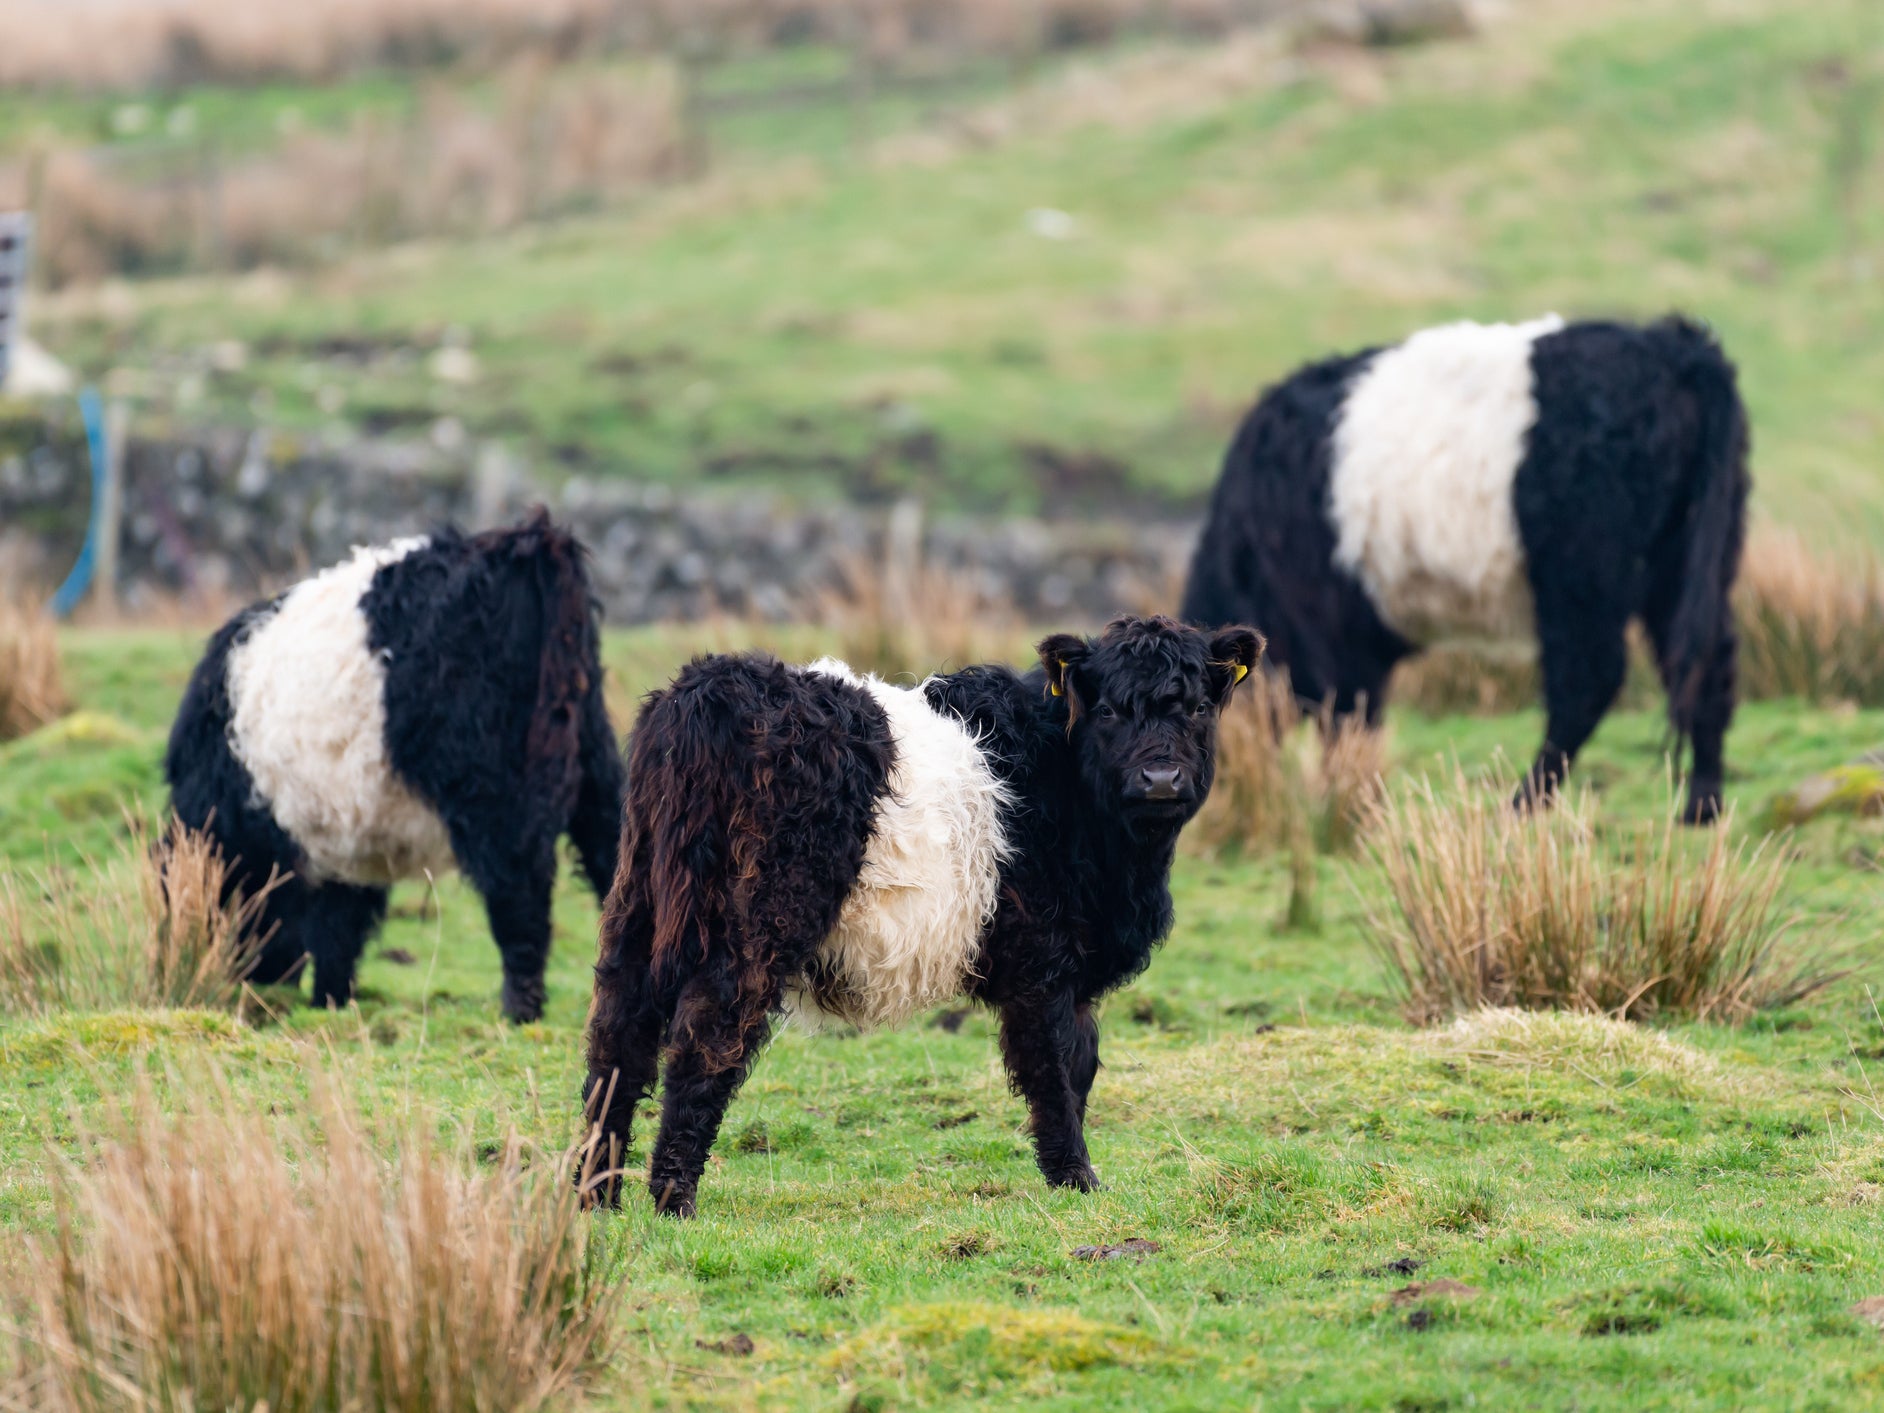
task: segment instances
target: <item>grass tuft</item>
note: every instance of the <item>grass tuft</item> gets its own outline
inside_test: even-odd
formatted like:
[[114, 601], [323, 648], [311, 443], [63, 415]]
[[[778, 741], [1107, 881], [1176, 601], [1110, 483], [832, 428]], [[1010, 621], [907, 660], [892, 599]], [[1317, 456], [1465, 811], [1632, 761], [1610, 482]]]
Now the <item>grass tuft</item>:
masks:
[[1524, 644], [1520, 649], [1495, 649], [1443, 643], [1404, 660], [1395, 670], [1390, 685], [1390, 702], [1430, 715], [1500, 715], [1533, 707], [1541, 700], [1541, 682], [1537, 655]]
[[0, 872], [0, 1014], [30, 1015], [136, 1007], [239, 1010], [245, 979], [265, 938], [256, 925], [265, 897], [280, 881], [273, 878], [252, 896], [224, 895], [227, 867], [211, 838], [173, 821], [161, 840], [148, 844], [142, 825], [133, 819], [119, 857], [109, 868], [50, 869], [41, 875]]
[[1208, 859], [1286, 852], [1290, 866], [1290, 889], [1283, 926], [1292, 931], [1318, 932], [1321, 920], [1317, 855], [1352, 853], [1386, 772], [1386, 737], [1355, 718], [1337, 719], [1325, 708], [1312, 730], [1283, 673], [1257, 675], [1220, 715], [1216, 777], [1208, 801], [1186, 834], [1192, 849]]
[[421, 1124], [409, 1129], [390, 1163], [376, 1157], [355, 1111], [326, 1083], [316, 1085], [317, 1130], [243, 1111], [220, 1081], [190, 1087], [181, 1113], [165, 1114], [148, 1083], [107, 1124], [85, 1163], [60, 1159], [54, 1189], [56, 1231], [28, 1242], [5, 1287], [16, 1330], [18, 1404], [61, 1412], [155, 1408], [478, 1410], [539, 1408], [605, 1357], [617, 1288], [604, 1279], [602, 1244], [584, 1221], [565, 1161], [531, 1165], [514, 1138], [494, 1169], [479, 1171], [466, 1153], [441, 1154]]
[[1561, 801], [1554, 808], [1520, 813], [1498, 796], [1459, 777], [1443, 798], [1428, 779], [1401, 795], [1381, 799], [1372, 813], [1367, 850], [1385, 877], [1392, 905], [1371, 910], [1368, 932], [1403, 996], [1407, 1016], [1420, 1025], [1484, 1006], [1602, 1012], [1630, 1018], [1675, 1014], [1733, 1022], [1804, 997], [1834, 978], [1810, 962], [1789, 962], [1780, 951], [1788, 925], [1775, 915], [1787, 872], [1782, 854], [1766, 844], [1734, 844], [1728, 821], [1693, 837], [1678, 824], [1673, 810], [1621, 832], [1614, 848], [1604, 846], [1587, 792]]
[[883, 561], [854, 560], [844, 569], [842, 587], [828, 598], [824, 617], [839, 637], [838, 655], [855, 670], [874, 673], [888, 680], [920, 681], [928, 676], [987, 661], [1027, 662], [1030, 658], [1026, 634], [1014, 607], [967, 577], [915, 556], [907, 560], [886, 555]]
[[1328, 854], [1346, 854], [1354, 849], [1386, 771], [1386, 738], [1351, 718], [1337, 721], [1327, 712], [1317, 722], [1300, 709], [1284, 675], [1263, 673], [1253, 677], [1220, 717], [1217, 773], [1208, 801], [1190, 830], [1191, 839], [1206, 856], [1311, 849]]
[[1884, 705], [1884, 567], [1873, 554], [1849, 562], [1814, 550], [1799, 535], [1768, 528], [1753, 535], [1744, 558], [1736, 594], [1739, 641], [1739, 684], [1747, 698], [1794, 697], [1821, 703], [1852, 702], [1866, 706]]
[[1010, 1384], [1046, 1387], [1055, 1375], [1115, 1366], [1136, 1367], [1168, 1358], [1172, 1353], [1144, 1334], [1087, 1318], [1069, 1310], [1015, 1308], [975, 1302], [948, 1302], [897, 1309], [883, 1322], [848, 1339], [828, 1356], [828, 1363], [848, 1380], [884, 1380], [925, 1385], [936, 1393], [974, 1397]]
[[[1445, 1029], [1431, 1033], [1431, 1041], [1448, 1052], [1475, 1062], [1529, 1069], [1554, 1070], [1605, 1086], [1635, 1085], [1652, 1076], [1685, 1093], [1722, 1081], [1721, 1069], [1709, 1055], [1657, 1032], [1611, 1016], [1489, 1007], [1457, 1016]], [[1734, 1088], [1745, 1090], [1745, 1076], [1735, 1076]]]
[[0, 595], [0, 742], [23, 736], [57, 719], [69, 708], [53, 619], [37, 602], [18, 602]]

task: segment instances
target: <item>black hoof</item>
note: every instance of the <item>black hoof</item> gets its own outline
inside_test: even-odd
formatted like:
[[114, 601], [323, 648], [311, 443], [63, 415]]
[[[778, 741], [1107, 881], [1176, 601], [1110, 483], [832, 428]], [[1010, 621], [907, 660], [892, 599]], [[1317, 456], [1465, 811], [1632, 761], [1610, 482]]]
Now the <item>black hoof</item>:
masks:
[[1052, 1187], [1067, 1188], [1083, 1192], [1097, 1191], [1101, 1185], [1094, 1169], [1088, 1164], [1069, 1168], [1046, 1174], [1047, 1183]]
[[603, 1178], [592, 1174], [586, 1178], [579, 1173], [576, 1178], [579, 1203], [582, 1209], [592, 1211], [619, 1211], [621, 1206], [621, 1183], [619, 1175]]
[[677, 1181], [670, 1180], [657, 1184], [650, 1182], [650, 1190], [657, 1212], [681, 1220], [693, 1218], [696, 1214], [695, 1189], [683, 1186]]
[[1692, 826], [1716, 824], [1722, 815], [1723, 803], [1718, 790], [1692, 795], [1681, 815], [1681, 823]]
[[541, 977], [520, 979], [505, 977], [502, 996], [502, 1007], [505, 1017], [515, 1024], [527, 1024], [541, 1019], [546, 998], [546, 987]]

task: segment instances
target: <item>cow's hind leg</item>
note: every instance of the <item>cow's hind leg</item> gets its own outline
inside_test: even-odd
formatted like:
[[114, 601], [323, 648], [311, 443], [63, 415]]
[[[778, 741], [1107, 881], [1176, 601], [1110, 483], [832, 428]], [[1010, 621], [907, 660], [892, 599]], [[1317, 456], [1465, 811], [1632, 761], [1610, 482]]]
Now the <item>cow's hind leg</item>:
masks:
[[1705, 658], [1696, 681], [1684, 681], [1670, 651], [1671, 624], [1681, 584], [1672, 578], [1659, 586], [1642, 615], [1656, 652], [1663, 685], [1669, 696], [1669, 715], [1678, 731], [1682, 723], [1682, 694], [1689, 693], [1687, 725], [1692, 752], [1692, 767], [1682, 822], [1692, 824], [1710, 823], [1720, 816], [1724, 778], [1724, 740], [1734, 712], [1737, 671], [1737, 634], [1724, 591], [1720, 630], [1711, 652]]
[[523, 1024], [540, 1020], [546, 1000], [545, 972], [551, 943], [552, 925], [551, 904], [555, 875], [553, 865], [549, 869], [521, 871], [512, 889], [498, 889], [485, 893], [485, 904], [493, 936], [500, 951], [503, 966], [502, 1011], [514, 1023]]
[[759, 882], [735, 909], [739, 920], [716, 920], [705, 958], [680, 989], [667, 1038], [661, 1126], [649, 1166], [649, 1188], [659, 1209], [681, 1217], [693, 1214], [699, 1179], [727, 1108], [767, 1039], [787, 981], [802, 975], [835, 923], [853, 875], [847, 868], [831, 887], [809, 882], [805, 854], [816, 846], [807, 838], [778, 842], [778, 854], [754, 866]]
[[1689, 824], [1711, 823], [1721, 815], [1724, 780], [1724, 743], [1735, 705], [1737, 639], [1730, 619], [1705, 671], [1695, 699], [1691, 729], [1693, 763], [1683, 821]]
[[389, 895], [386, 888], [330, 883], [306, 890], [306, 902], [296, 921], [301, 941], [287, 943], [288, 948], [303, 950], [313, 963], [312, 1003], [317, 1007], [343, 1008], [351, 1001], [357, 962], [367, 942], [383, 920]]
[[1092, 1013], [1092, 1003], [1087, 1001], [1073, 1008], [1073, 1048], [1072, 1061], [1067, 1067], [1067, 1078], [1072, 1081], [1074, 1095], [1079, 1101], [1079, 1124], [1083, 1136], [1086, 1125], [1086, 1100], [1092, 1093], [1092, 1082], [1099, 1077], [1099, 1018]]
[[658, 1210], [679, 1217], [693, 1216], [699, 1181], [726, 1111], [771, 1031], [770, 1012], [777, 999], [776, 986], [765, 996], [743, 998], [735, 993], [730, 975], [702, 971], [682, 988], [671, 1027], [660, 1130], [649, 1165], [649, 1189]]
[[585, 1189], [599, 1192], [611, 1206], [619, 1203], [621, 1169], [631, 1142], [635, 1106], [651, 1091], [656, 1079], [661, 1042], [671, 1016], [673, 994], [657, 985], [651, 968], [652, 916], [643, 899], [619, 896], [612, 898], [603, 919], [588, 1030], [588, 1073], [583, 1086], [584, 1110], [598, 1143], [582, 1179]]
[[1546, 737], [1514, 801], [1521, 809], [1553, 797], [1576, 757], [1613, 703], [1625, 679], [1627, 667], [1626, 614], [1604, 605], [1554, 601], [1569, 595], [1553, 595], [1537, 589], [1537, 620], [1546, 714]]

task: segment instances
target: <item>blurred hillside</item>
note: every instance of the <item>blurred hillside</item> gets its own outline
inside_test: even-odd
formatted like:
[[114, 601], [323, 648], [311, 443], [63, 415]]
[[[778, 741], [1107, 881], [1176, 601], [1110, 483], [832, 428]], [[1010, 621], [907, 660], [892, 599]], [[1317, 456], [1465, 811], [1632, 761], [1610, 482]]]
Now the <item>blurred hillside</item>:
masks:
[[[854, 52], [821, 37], [718, 59], [699, 73], [607, 47], [449, 78], [354, 66], [147, 94], [14, 90], [4, 98], [0, 142], [15, 158], [55, 132], [110, 144], [113, 125], [222, 131], [226, 174], [244, 150], [359, 131], [363, 112], [431, 112], [465, 165], [507, 163], [510, 208], [492, 211], [497, 176], [453, 188], [443, 158], [387, 179], [403, 201], [432, 182], [445, 217], [382, 211], [384, 249], [359, 222], [246, 271], [230, 232], [172, 260], [219, 270], [129, 282], [71, 264], [35, 307], [34, 328], [58, 353], [142, 402], [147, 419], [321, 432], [505, 439], [543, 472], [784, 488], [805, 499], [920, 494], [938, 504], [1060, 512], [1192, 505], [1213, 479], [1224, 436], [1257, 388], [1305, 358], [1457, 316], [1653, 314], [1675, 305], [1713, 321], [1739, 362], [1754, 415], [1760, 502], [1768, 514], [1824, 536], [1884, 538], [1884, 6], [1864, 0], [1512, 0], [1470, 36], [1388, 48], [1340, 42], [1287, 25], [1202, 24], [1165, 37], [1115, 36], [1101, 47], [964, 50], [928, 90], [886, 48], [881, 89], [860, 91]], [[247, 192], [253, 210], [324, 210], [360, 172], [341, 165], [327, 188]], [[530, 143], [504, 144], [504, 113], [554, 113]], [[586, 141], [619, 182], [564, 179]], [[741, 87], [805, 90], [791, 106], [739, 106]], [[76, 248], [50, 212], [46, 259]], [[131, 252], [104, 265], [162, 270], [167, 259]]]

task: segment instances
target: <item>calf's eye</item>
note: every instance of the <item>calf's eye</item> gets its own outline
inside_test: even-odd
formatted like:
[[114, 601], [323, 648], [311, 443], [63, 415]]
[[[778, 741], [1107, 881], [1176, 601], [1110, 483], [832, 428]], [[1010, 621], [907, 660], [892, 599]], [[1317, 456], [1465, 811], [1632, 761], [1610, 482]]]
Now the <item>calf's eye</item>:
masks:
[[1112, 719], [1116, 717], [1117, 713], [1115, 709], [1109, 704], [1100, 704], [1095, 711], [1095, 716], [1101, 719]]
[[1209, 715], [1211, 709], [1209, 702], [1202, 702], [1194, 707], [1191, 714], [1195, 717], [1204, 717]]

